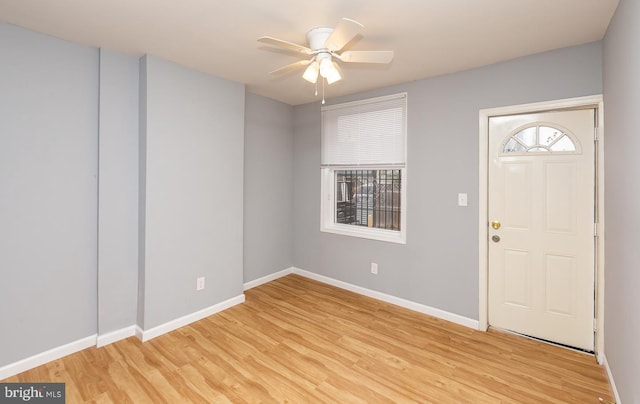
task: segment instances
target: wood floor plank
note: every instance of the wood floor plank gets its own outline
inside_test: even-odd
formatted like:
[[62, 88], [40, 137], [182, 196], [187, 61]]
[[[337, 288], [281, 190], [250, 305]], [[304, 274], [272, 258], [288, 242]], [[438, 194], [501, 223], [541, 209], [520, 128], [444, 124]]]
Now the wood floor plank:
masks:
[[296, 275], [289, 275], [245, 292], [245, 303], [143, 343], [132, 337], [101, 348], [92, 347], [9, 378], [4, 382], [65, 382], [68, 403], [279, 403], [286, 402], [329, 403], [598, 403], [600, 398], [613, 401], [605, 372], [593, 356], [495, 330], [481, 332], [327, 285]]

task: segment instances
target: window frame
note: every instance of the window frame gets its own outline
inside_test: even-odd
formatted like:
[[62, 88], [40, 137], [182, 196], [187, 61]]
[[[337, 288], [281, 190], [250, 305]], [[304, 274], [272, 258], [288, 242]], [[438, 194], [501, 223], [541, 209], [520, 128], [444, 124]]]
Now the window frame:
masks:
[[[387, 96], [334, 105], [329, 108], [334, 108], [342, 106], [346, 107], [385, 101], [393, 98], [404, 97], [405, 101], [404, 109], [405, 119], [403, 124], [404, 152], [404, 164], [390, 164], [320, 165], [321, 199], [320, 232], [322, 232], [393, 243], [406, 244], [407, 216], [407, 200], [406, 196], [408, 171], [407, 152], [407, 115], [408, 105], [406, 92]], [[349, 224], [337, 223], [336, 178], [336, 172], [344, 170], [401, 170], [400, 188], [400, 230], [392, 230]]]

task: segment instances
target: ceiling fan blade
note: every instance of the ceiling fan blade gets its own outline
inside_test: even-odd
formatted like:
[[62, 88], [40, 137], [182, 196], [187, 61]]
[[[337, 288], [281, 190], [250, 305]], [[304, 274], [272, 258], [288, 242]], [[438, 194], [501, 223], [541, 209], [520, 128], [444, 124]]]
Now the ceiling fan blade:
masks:
[[346, 51], [338, 55], [334, 55], [343, 62], [350, 63], [390, 63], [393, 59], [394, 55], [394, 51]]
[[344, 47], [349, 42], [364, 29], [364, 26], [356, 21], [346, 18], [342, 18], [325, 42], [325, 47], [331, 51], [338, 51]]
[[312, 62], [313, 58], [309, 60], [301, 60], [287, 65], [279, 68], [270, 72], [270, 74], [282, 74], [302, 67], [306, 66]]
[[313, 54], [313, 52], [310, 48], [290, 42], [268, 36], [263, 36], [257, 39], [259, 40], [257, 41], [267, 44], [298, 52], [309, 55]]

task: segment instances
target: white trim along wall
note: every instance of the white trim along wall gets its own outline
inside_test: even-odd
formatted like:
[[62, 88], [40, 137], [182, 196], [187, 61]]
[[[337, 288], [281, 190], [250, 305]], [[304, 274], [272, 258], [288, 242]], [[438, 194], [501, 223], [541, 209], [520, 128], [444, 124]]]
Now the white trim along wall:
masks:
[[[232, 307], [245, 301], [244, 294], [188, 315], [147, 330], [143, 330], [139, 327], [134, 325], [99, 336], [95, 335], [74, 342], [33, 356], [12, 364], [0, 368], [0, 380], [90, 347], [96, 346], [99, 348], [129, 337], [134, 336], [144, 342], [181, 327]], [[480, 324], [476, 320], [425, 305], [372, 290], [297, 268], [291, 267], [244, 284], [244, 291], [253, 288], [290, 274], [295, 274], [392, 304], [471, 328], [478, 329]]]
[[136, 325], [132, 325], [103, 335], [93, 335], [49, 350], [32, 356], [6, 366], [0, 367], [0, 380], [4, 379], [79, 351], [95, 346], [99, 348], [129, 337], [136, 336], [140, 341], [144, 342], [204, 318], [222, 311], [244, 302], [244, 294], [235, 297], [203, 309], [152, 328], [145, 330]]
[[368, 289], [335, 279], [304, 270], [296, 267], [292, 267], [245, 284], [244, 291], [289, 274], [296, 274], [343, 289], [405, 308], [445, 320], [474, 329], [478, 329], [478, 321], [456, 314], [411, 301], [376, 291]]
[[76, 352], [95, 346], [97, 341], [97, 335], [92, 335], [75, 341], [46, 351], [7, 365], [0, 368], [0, 380], [4, 379], [44, 364], [58, 359]]

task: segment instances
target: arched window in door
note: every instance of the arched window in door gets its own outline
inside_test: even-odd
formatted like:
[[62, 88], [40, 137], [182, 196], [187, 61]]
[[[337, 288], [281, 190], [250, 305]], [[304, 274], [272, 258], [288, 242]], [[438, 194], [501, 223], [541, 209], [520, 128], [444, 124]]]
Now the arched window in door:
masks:
[[579, 144], [567, 130], [543, 123], [535, 123], [516, 129], [507, 139], [502, 150], [503, 154], [520, 153], [580, 153]]

